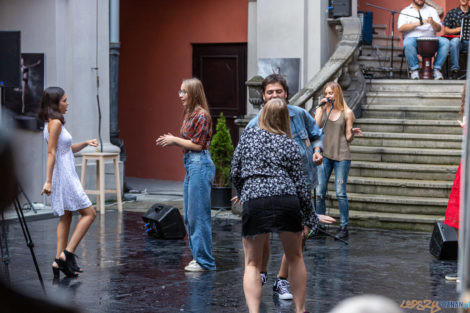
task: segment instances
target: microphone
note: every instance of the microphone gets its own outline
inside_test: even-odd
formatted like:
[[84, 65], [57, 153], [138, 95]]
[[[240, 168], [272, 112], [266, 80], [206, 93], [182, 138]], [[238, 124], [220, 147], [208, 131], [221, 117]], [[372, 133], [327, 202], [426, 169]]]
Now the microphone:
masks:
[[[333, 105], [334, 103], [334, 99], [325, 98], [328, 100], [326, 101]], [[326, 104], [326, 102], [319, 102], [318, 107], [320, 107]]]

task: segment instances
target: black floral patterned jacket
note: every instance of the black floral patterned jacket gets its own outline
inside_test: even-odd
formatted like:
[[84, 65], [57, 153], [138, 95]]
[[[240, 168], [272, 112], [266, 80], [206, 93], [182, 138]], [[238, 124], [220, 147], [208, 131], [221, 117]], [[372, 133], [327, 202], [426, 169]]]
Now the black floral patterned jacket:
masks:
[[297, 145], [294, 140], [284, 135], [271, 133], [257, 127], [245, 129], [234, 153], [231, 166], [231, 173], [232, 181], [237, 191], [238, 196], [242, 202], [257, 198], [284, 195], [291, 195], [298, 196], [302, 212], [303, 220], [303, 224], [311, 228], [315, 227], [318, 222], [311, 200], [311, 191], [304, 176], [302, 158]]

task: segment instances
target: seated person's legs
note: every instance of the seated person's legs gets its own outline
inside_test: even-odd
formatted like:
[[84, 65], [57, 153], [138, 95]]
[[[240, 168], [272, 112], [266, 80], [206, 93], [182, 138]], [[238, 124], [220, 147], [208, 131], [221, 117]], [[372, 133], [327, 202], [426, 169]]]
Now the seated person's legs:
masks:
[[459, 66], [460, 45], [460, 42], [461, 44], [460, 38], [452, 38], [449, 45], [451, 66], [451, 71], [457, 71], [460, 69]]
[[446, 61], [449, 50], [449, 40], [446, 38], [442, 37], [438, 37], [439, 41], [439, 47], [434, 61], [433, 68], [436, 69], [441, 70], [442, 68], [443, 63]]
[[404, 39], [403, 44], [406, 58], [410, 71], [414, 71], [419, 69], [419, 63], [417, 55], [417, 38], [415, 37], [408, 37]]

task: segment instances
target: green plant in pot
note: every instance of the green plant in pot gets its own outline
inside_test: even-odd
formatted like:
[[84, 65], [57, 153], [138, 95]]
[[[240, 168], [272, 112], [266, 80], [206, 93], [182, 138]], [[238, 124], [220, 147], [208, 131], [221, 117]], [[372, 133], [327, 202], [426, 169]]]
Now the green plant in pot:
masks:
[[211, 196], [211, 206], [215, 209], [226, 209], [231, 208], [231, 190], [232, 192], [230, 177], [231, 162], [234, 149], [229, 131], [226, 125], [226, 120], [222, 112], [220, 114], [217, 120], [215, 135], [213, 135], [210, 147], [210, 154], [215, 166], [215, 176]]

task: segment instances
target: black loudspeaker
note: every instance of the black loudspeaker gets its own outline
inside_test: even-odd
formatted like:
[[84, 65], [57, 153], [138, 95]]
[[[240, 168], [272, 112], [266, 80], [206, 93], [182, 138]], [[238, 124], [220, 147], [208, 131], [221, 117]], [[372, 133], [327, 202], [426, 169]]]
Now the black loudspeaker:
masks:
[[0, 87], [14, 87], [21, 88], [21, 77], [20, 73], [21, 69], [20, 56], [21, 51], [20, 46], [20, 31], [0, 31]]
[[458, 251], [458, 246], [457, 237], [455, 229], [451, 227], [446, 225], [442, 222], [436, 222], [432, 235], [430, 243], [430, 253], [434, 256], [440, 260], [453, 260], [457, 259]]
[[351, 0], [331, 0], [331, 4], [330, 6], [332, 9], [332, 14], [334, 18], [341, 17], [347, 17], [351, 16]]
[[161, 204], [154, 204], [147, 212], [146, 214], [142, 216], [147, 228], [147, 233], [154, 236], [158, 238], [167, 239], [182, 239], [186, 236], [186, 232], [182, 217], [178, 209], [167, 205]]

